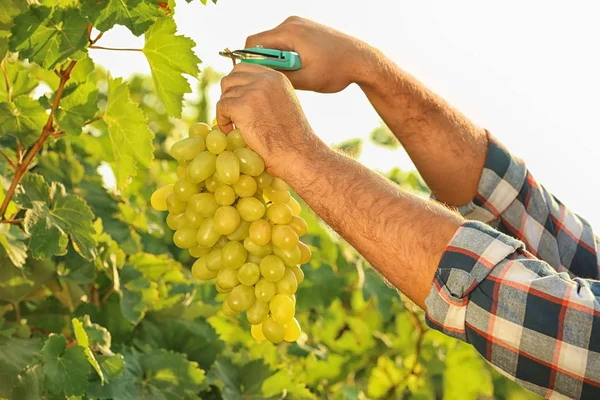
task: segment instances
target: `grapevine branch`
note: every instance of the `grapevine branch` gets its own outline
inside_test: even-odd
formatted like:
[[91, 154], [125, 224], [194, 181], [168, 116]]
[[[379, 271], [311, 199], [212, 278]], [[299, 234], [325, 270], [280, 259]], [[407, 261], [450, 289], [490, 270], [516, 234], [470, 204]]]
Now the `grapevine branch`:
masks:
[[42, 130], [41, 135], [27, 153], [23, 161], [18, 163], [13, 179], [0, 208], [0, 215], [4, 223], [5, 216], [9, 203], [13, 196], [17, 187], [32, 161], [48, 138], [54, 131], [53, 127], [54, 119], [54, 115], [58, 107], [64, 91], [67, 82], [70, 78], [71, 73], [76, 64], [77, 60], [72, 60], [66, 68], [60, 72], [60, 81], [50, 112], [48, 119]]
[[102, 46], [90, 45], [89, 48], [92, 49], [110, 50], [115, 51], [130, 51], [143, 52], [143, 50], [138, 48], [120, 48], [106, 47]]

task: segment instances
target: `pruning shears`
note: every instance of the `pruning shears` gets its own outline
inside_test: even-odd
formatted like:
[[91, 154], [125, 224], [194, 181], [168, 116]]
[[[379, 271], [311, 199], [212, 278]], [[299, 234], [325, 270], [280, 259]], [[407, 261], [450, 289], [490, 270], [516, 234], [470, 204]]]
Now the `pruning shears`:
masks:
[[226, 57], [239, 60], [242, 62], [262, 65], [273, 69], [282, 70], [297, 70], [301, 68], [302, 64], [299, 56], [296, 52], [290, 51], [284, 51], [272, 49], [267, 49], [260, 46], [232, 51], [228, 49], [219, 52], [220, 55]]

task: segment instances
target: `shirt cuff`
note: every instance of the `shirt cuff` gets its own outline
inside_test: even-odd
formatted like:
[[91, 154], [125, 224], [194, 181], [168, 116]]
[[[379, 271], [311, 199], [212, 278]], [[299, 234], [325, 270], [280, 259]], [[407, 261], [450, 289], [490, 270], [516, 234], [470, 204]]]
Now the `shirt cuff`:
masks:
[[514, 156], [497, 140], [490, 133], [486, 131], [489, 141], [485, 164], [475, 197], [471, 202], [458, 208], [462, 216], [468, 219], [489, 223], [497, 219], [516, 199], [527, 177], [528, 171], [523, 161]]
[[525, 248], [523, 243], [499, 232], [484, 223], [476, 221], [466, 221], [457, 231], [445, 249], [435, 275], [430, 293], [425, 301], [426, 307], [427, 324], [431, 327], [466, 342], [468, 341], [465, 332], [465, 321], [467, 308], [470, 293], [478, 287], [487, 277], [496, 266], [519, 249]]

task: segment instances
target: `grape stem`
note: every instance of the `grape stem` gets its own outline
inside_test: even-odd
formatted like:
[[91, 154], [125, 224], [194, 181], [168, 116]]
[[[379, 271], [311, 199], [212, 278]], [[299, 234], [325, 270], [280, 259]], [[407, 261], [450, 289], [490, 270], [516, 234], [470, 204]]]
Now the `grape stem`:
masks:
[[143, 52], [143, 50], [138, 48], [119, 48], [107, 47], [92, 45], [90, 45], [89, 48], [92, 49], [112, 50], [113, 51], [128, 51]]
[[60, 72], [60, 80], [53, 103], [51, 107], [48, 119], [42, 130], [41, 135], [27, 153], [23, 161], [17, 164], [13, 179], [0, 208], [0, 216], [2, 221], [6, 220], [5, 216], [6, 211], [18, 185], [34, 158], [41, 149], [48, 138], [54, 131], [53, 125], [54, 121], [54, 115], [58, 107], [64, 91], [67, 82], [70, 78], [71, 73], [77, 62], [76, 60], [72, 60], [66, 68]]
[[0, 150], [0, 154], [6, 159], [10, 166], [14, 169], [16, 168], [16, 165], [14, 161], [12, 161], [4, 151]]

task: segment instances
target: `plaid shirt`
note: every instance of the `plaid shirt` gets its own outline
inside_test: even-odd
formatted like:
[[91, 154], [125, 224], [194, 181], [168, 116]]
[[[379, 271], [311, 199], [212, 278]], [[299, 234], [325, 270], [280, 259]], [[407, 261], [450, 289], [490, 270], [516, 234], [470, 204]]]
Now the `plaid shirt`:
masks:
[[600, 281], [599, 256], [600, 240], [587, 222], [569, 210], [534, 180], [522, 162], [511, 155], [491, 136], [486, 162], [475, 199], [459, 210], [468, 221], [458, 230], [443, 254], [426, 305], [428, 326], [469, 343], [499, 371], [524, 387], [546, 398], [557, 399], [571, 398], [600, 399]]

